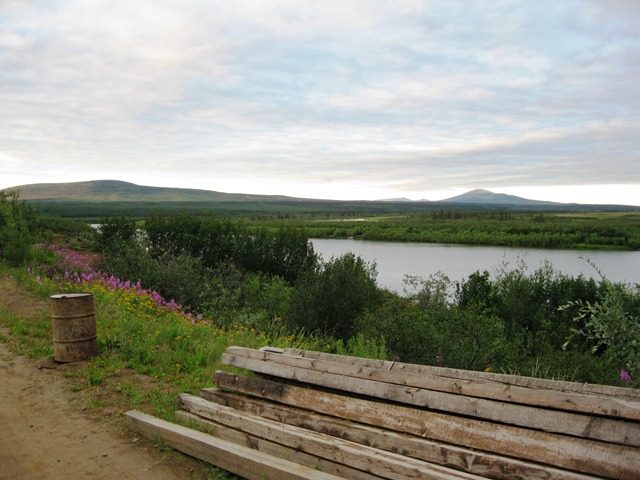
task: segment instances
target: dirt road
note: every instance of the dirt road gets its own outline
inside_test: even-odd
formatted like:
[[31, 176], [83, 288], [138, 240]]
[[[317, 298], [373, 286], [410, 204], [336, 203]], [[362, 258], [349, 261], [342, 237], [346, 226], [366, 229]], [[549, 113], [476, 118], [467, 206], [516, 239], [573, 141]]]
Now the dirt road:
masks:
[[36, 362], [10, 354], [5, 345], [0, 344], [0, 480], [125, 479], [177, 479], [181, 477], [164, 463], [159, 452], [146, 451], [134, 443], [135, 437], [125, 437], [108, 430], [103, 422], [88, 418], [84, 415], [78, 402], [61, 384], [58, 371], [39, 368]]
[[[41, 368], [41, 362], [14, 355], [5, 344], [0, 343], [0, 480], [53, 480], [82, 479], [103, 480], [152, 479], [169, 480], [192, 478], [188, 464], [174, 465], [175, 454], [154, 449], [150, 444], [84, 413], [80, 394], [71, 390], [61, 371], [55, 369]], [[0, 305], [17, 315], [47, 307], [42, 302], [24, 295], [10, 279], [4, 278], [0, 280]]]

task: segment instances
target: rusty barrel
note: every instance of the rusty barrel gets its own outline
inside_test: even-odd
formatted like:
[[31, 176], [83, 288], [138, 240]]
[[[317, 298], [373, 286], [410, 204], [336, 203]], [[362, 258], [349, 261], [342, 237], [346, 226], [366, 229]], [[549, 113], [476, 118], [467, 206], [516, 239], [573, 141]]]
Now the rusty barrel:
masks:
[[71, 362], [86, 359], [97, 354], [97, 340], [94, 302], [92, 294], [86, 293], [52, 294], [52, 325], [54, 349], [54, 359], [59, 362]]

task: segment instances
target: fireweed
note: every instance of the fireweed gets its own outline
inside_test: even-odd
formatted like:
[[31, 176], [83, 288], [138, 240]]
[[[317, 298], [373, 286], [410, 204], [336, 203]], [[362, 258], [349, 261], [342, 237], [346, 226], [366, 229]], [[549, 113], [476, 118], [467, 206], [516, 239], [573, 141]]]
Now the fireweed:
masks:
[[79, 285], [89, 290], [93, 287], [100, 286], [108, 290], [129, 292], [135, 295], [149, 298], [155, 306], [160, 307], [179, 314], [194, 323], [199, 322], [207, 323], [200, 314], [196, 315], [187, 311], [173, 299], [166, 299], [161, 294], [154, 290], [144, 288], [140, 281], [123, 280], [113, 275], [95, 269], [96, 255], [81, 252], [51, 244], [39, 245], [42, 249], [52, 252], [56, 257], [56, 261], [52, 268], [43, 271], [39, 268], [29, 268], [28, 272], [33, 275], [36, 283], [41, 285], [44, 276], [53, 280], [58, 288], [66, 290], [75, 288]]

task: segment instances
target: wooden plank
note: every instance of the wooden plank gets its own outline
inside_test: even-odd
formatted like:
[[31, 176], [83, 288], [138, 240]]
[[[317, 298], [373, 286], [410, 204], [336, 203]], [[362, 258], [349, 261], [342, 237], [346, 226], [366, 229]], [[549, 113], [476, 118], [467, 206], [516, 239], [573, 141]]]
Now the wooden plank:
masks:
[[587, 394], [636, 401], [640, 400], [640, 389], [583, 383], [553, 380], [522, 376], [439, 367], [398, 362], [370, 359], [297, 349], [278, 349], [271, 347], [263, 347], [265, 351], [278, 352], [284, 354], [347, 363], [354, 365], [376, 368], [399, 372], [422, 374], [428, 374], [448, 379], [473, 380], [501, 384], [505, 386], [516, 386], [536, 390], [546, 390]]
[[281, 383], [253, 377], [242, 377], [217, 371], [215, 378], [217, 384], [222, 388], [263, 398], [324, 414], [422, 437], [433, 440], [540, 463], [589, 474], [631, 480], [640, 478], [640, 451], [636, 448], [611, 444], [472, 419], [341, 395]]
[[[399, 370], [397, 366], [406, 364], [391, 363], [395, 368], [384, 368], [384, 364], [380, 361], [306, 351], [294, 351], [290, 353], [280, 348], [281, 355], [287, 355], [296, 358], [304, 358], [310, 361], [324, 361], [338, 363], [348, 366], [355, 373], [349, 376], [358, 376], [387, 382], [439, 391], [478, 397], [583, 413], [610, 416], [628, 419], [640, 420], [640, 398], [633, 398], [591, 394], [545, 389], [536, 389], [478, 378], [472, 379], [454, 378], [433, 373], [428, 367], [414, 365], [409, 367], [420, 371]], [[268, 347], [259, 350], [272, 353], [280, 353]], [[293, 353], [302, 352], [298, 356]]]
[[237, 474], [250, 480], [262, 480], [266, 478], [282, 480], [338, 480], [340, 477], [321, 472], [245, 447], [221, 440], [201, 432], [168, 422], [138, 411], [133, 410], [124, 414], [133, 429], [151, 438], [159, 438], [173, 448], [182, 452], [218, 466], [230, 472]]
[[519, 460], [432, 441], [415, 436], [374, 427], [311, 412], [293, 406], [284, 406], [271, 402], [223, 391], [218, 389], [204, 389], [201, 394], [204, 398], [241, 411], [279, 422], [309, 429], [366, 445], [449, 467], [482, 476], [502, 480], [524, 479], [537, 480], [595, 480], [595, 477]]
[[381, 480], [382, 477], [358, 470], [315, 456], [307, 454], [301, 451], [286, 447], [274, 442], [242, 432], [203, 418], [194, 414], [183, 411], [176, 411], [176, 417], [188, 426], [195, 425], [198, 429], [221, 439], [289, 461], [317, 470], [352, 480]]
[[[316, 385], [431, 409], [459, 414], [514, 425], [626, 445], [640, 446], [640, 423], [623, 421], [568, 412], [552, 410], [473, 397], [378, 381], [380, 370], [348, 365], [341, 363], [284, 355], [244, 348], [229, 348], [222, 358], [223, 363], [278, 377], [300, 381]], [[369, 373], [376, 379], [368, 379]]]
[[235, 429], [320, 457], [392, 480], [417, 479], [450, 480], [469, 480], [482, 478], [477, 476], [370, 447], [324, 434], [251, 415], [208, 401], [194, 395], [180, 394], [179, 399], [180, 408], [189, 412]]

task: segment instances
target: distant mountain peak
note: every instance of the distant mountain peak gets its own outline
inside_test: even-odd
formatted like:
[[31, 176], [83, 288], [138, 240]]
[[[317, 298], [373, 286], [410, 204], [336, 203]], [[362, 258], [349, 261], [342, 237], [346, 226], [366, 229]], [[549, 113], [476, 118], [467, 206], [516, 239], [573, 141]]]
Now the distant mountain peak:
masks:
[[526, 206], [558, 205], [558, 203], [533, 200], [511, 195], [499, 193], [495, 193], [485, 189], [474, 189], [460, 195], [441, 200], [441, 202], [446, 203], [475, 204], [507, 205]]
[[410, 199], [405, 197], [400, 197], [398, 198], [388, 198], [380, 200], [378, 201], [387, 202], [410, 202], [414, 201]]
[[479, 188], [475, 189], [473, 189], [465, 193], [468, 194], [487, 194], [496, 195], [496, 193], [490, 191], [490, 190]]

